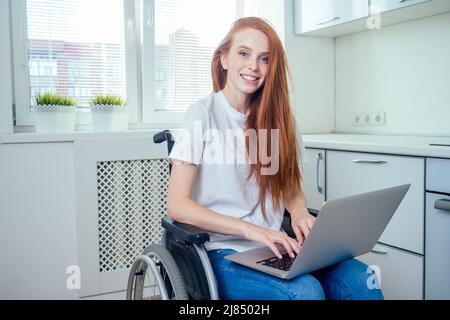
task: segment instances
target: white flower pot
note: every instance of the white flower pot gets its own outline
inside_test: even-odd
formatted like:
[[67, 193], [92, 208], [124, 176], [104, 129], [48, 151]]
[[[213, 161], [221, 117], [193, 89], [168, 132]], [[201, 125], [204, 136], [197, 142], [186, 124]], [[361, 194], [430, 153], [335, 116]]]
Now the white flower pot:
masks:
[[46, 105], [41, 105], [39, 106], [35, 106], [33, 107], [35, 118], [35, 126], [36, 132], [41, 133], [66, 133], [75, 131], [76, 115], [76, 106]]
[[96, 105], [91, 107], [91, 111], [93, 131], [96, 132], [120, 131], [124, 131], [128, 130], [128, 108], [124, 106], [106, 105]]

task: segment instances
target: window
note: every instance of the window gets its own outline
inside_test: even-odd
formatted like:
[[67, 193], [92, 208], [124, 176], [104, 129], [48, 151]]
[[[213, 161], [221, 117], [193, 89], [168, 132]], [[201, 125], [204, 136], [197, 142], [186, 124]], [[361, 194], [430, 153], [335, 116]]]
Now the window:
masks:
[[[47, 86], [54, 92], [61, 94], [69, 94], [69, 91], [75, 91], [79, 106], [87, 106], [93, 95], [107, 93], [119, 95], [125, 98], [123, 27], [123, 0], [27, 0], [28, 59], [30, 63], [38, 62], [38, 73], [33, 75], [30, 70], [30, 86], [31, 92], [34, 87]], [[107, 8], [108, 14], [100, 14]], [[35, 98], [31, 95], [32, 103]]]
[[[174, 119], [181, 121], [184, 112], [189, 105], [212, 92], [212, 86], [210, 66], [213, 51], [225, 35], [231, 24], [238, 15], [238, 1], [206, 0], [152, 0], [143, 2], [144, 10], [142, 36], [144, 42], [143, 51], [143, 87], [147, 89], [143, 91], [143, 121], [147, 123], [163, 122], [167, 123]], [[147, 13], [154, 13], [154, 18], [148, 16]]]
[[283, 2], [264, 0], [64, 0], [16, 0], [11, 2], [13, 26], [14, 71], [17, 125], [34, 125], [29, 111], [36, 95], [48, 90], [76, 98], [80, 107], [87, 107], [91, 98], [97, 94], [108, 93], [120, 95], [127, 100], [130, 108], [130, 118], [135, 127], [158, 124], [163, 125], [180, 123], [188, 106], [199, 99], [211, 93], [212, 87], [210, 64], [213, 51], [225, 35], [234, 19], [243, 15], [263, 15], [261, 11], [273, 12], [274, 7], [283, 15]]
[[[30, 125], [32, 121], [29, 112], [37, 94], [47, 91], [68, 95], [76, 99], [79, 107], [87, 107], [93, 96], [106, 93], [115, 94], [127, 98], [125, 75], [124, 10], [124, 0], [20, 0], [11, 2], [13, 14], [13, 33], [14, 49], [15, 67], [14, 71], [16, 96], [16, 111], [18, 118], [18, 124]], [[22, 68], [21, 60], [28, 61], [28, 71]], [[107, 9], [107, 14], [102, 14]]]

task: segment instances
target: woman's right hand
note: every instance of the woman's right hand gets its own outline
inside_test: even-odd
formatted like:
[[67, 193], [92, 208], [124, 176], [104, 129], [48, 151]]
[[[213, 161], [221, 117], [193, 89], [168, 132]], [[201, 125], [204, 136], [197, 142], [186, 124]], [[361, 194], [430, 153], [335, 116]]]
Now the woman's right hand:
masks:
[[244, 237], [248, 240], [256, 241], [264, 244], [270, 248], [278, 258], [282, 258], [280, 252], [275, 244], [279, 244], [283, 246], [286, 250], [289, 255], [293, 258], [300, 252], [300, 244], [294, 239], [288, 236], [286, 233], [265, 228], [260, 227], [251, 223], [246, 223], [244, 230]]

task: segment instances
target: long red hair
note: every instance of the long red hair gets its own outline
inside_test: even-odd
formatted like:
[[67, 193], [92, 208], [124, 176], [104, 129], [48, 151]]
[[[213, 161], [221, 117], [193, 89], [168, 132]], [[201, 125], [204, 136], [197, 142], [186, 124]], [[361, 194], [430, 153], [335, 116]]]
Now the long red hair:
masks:
[[[251, 28], [261, 31], [268, 37], [269, 47], [269, 68], [264, 83], [250, 98], [249, 112], [244, 129], [255, 129], [257, 133], [262, 129], [267, 129], [268, 134], [267, 141], [267, 150], [271, 150], [270, 129], [279, 129], [279, 168], [277, 173], [273, 175], [265, 175], [261, 174], [262, 169], [271, 165], [262, 163], [258, 160], [255, 164], [250, 164], [248, 179], [254, 174], [260, 189], [259, 198], [263, 216], [267, 221], [265, 202], [267, 194], [271, 194], [274, 211], [280, 211], [282, 200], [286, 201], [289, 195], [301, 191], [301, 176], [299, 168], [299, 162], [300, 152], [296, 137], [295, 121], [289, 100], [287, 74], [289, 74], [285, 53], [281, 42], [277, 34], [270, 24], [261, 18], [253, 17], [245, 17], [234, 22], [229, 32], [214, 52], [212, 62], [212, 76], [214, 92], [221, 91], [225, 86], [228, 72], [221, 66], [221, 56], [228, 54], [235, 33], [244, 29]], [[257, 149], [259, 154], [260, 144], [258, 133]], [[246, 139], [246, 149], [249, 154], [249, 143]]]

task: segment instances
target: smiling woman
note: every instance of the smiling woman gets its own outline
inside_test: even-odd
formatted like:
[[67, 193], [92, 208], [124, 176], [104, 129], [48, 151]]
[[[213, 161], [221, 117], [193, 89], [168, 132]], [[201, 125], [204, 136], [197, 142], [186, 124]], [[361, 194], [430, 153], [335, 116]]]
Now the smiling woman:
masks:
[[[301, 185], [300, 164], [300, 140], [288, 95], [287, 76], [288, 72], [286, 56], [281, 42], [273, 28], [267, 21], [253, 16], [237, 20], [214, 52], [211, 66], [214, 92], [189, 107], [183, 125], [184, 131], [194, 133], [197, 127], [201, 128], [197, 138], [176, 140], [169, 157], [173, 165], [169, 182], [168, 199], [168, 213], [173, 220], [193, 225], [210, 232], [210, 241], [204, 244], [217, 280], [220, 297], [224, 299], [341, 299], [381, 299], [381, 290], [369, 290], [366, 285], [367, 275], [367, 266], [355, 260], [346, 261], [320, 273], [303, 275], [288, 281], [234, 264], [224, 258], [231, 253], [263, 246], [269, 247], [277, 257], [281, 259], [280, 246], [286, 251], [285, 258], [294, 258], [300, 251], [301, 245], [315, 222], [315, 218], [309, 214]], [[230, 163], [210, 163], [209, 156], [214, 153], [213, 144], [204, 142], [200, 137], [207, 131], [225, 132], [230, 130], [255, 131], [256, 139], [252, 141], [242, 134], [242, 142], [249, 156], [243, 165], [237, 161]], [[280, 230], [285, 207], [291, 215], [291, 224], [296, 240]], [[252, 158], [250, 150], [270, 150], [269, 161], [265, 161], [259, 152]], [[266, 170], [275, 163], [277, 169], [267, 174]], [[233, 144], [226, 143], [228, 147], [235, 148]], [[272, 131], [277, 131], [278, 135], [272, 136]], [[275, 144], [280, 147], [272, 149]]]
[[[225, 86], [224, 91], [227, 96], [230, 97], [230, 103], [235, 106], [241, 106], [248, 103], [248, 101], [239, 101], [239, 97], [234, 96], [234, 90], [239, 89], [235, 92], [242, 92], [250, 94], [254, 92], [260, 88], [264, 82], [268, 69], [269, 58], [268, 55], [268, 47], [269, 43], [266, 35], [258, 30], [251, 29], [237, 32], [234, 37], [233, 45], [229, 50], [228, 55], [221, 55], [221, 64], [223, 68], [227, 73], [227, 78], [229, 82], [229, 86]], [[238, 110], [245, 114], [248, 110]], [[245, 43], [249, 45], [243, 45]]]

